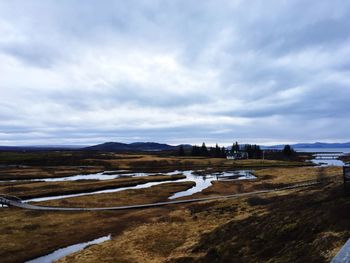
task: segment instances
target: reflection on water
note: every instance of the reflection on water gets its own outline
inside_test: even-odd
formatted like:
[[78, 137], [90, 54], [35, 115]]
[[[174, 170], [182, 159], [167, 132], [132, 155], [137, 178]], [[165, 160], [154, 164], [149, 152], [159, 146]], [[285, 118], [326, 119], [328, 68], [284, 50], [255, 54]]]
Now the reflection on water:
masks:
[[87, 242], [81, 243], [66, 247], [66, 248], [59, 249], [48, 255], [31, 260], [26, 262], [27, 263], [51, 263], [59, 259], [76, 252], [82, 250], [88, 246], [102, 243], [111, 239], [111, 235], [109, 235]]
[[312, 161], [313, 163], [324, 167], [329, 166], [343, 166], [344, 164], [344, 162], [340, 160], [334, 159], [313, 159]]
[[54, 200], [67, 198], [83, 196], [84, 196], [107, 193], [112, 193], [127, 190], [148, 188], [152, 186], [167, 183], [174, 182], [178, 182], [179, 180], [170, 180], [166, 181], [156, 182], [152, 182], [141, 184], [139, 184], [135, 186], [125, 187], [120, 187], [113, 189], [103, 190], [90, 192], [86, 193], [72, 194], [56, 196], [43, 197], [30, 199], [26, 200], [23, 200], [23, 202], [36, 202]]
[[337, 159], [345, 154], [341, 153], [316, 153], [318, 154], [314, 154], [314, 159], [311, 160], [311, 162], [318, 165], [323, 167], [332, 166], [342, 166], [344, 165], [344, 161]]
[[301, 152], [316, 153], [327, 153], [331, 152], [332, 153], [337, 152], [346, 153], [344, 154], [350, 153], [350, 148], [294, 148], [297, 152]]
[[1, 182], [57, 182], [68, 181], [89, 180], [110, 180], [119, 178], [124, 177], [138, 177], [154, 175], [158, 174], [156, 173], [127, 173], [126, 170], [118, 170], [116, 171], [107, 171], [91, 174], [83, 174], [71, 176], [55, 178], [29, 179], [21, 180], [6, 180], [0, 181]]
[[212, 185], [212, 181], [221, 180], [238, 180], [257, 179], [252, 173], [252, 171], [248, 170], [236, 170], [238, 171], [224, 172], [220, 172], [208, 174], [203, 176], [201, 175], [196, 175], [191, 171], [185, 171], [181, 172], [186, 176], [186, 179], [182, 179], [181, 181], [195, 181], [196, 185], [189, 189], [184, 191], [178, 192], [169, 197], [169, 199], [173, 199], [186, 196], [189, 196], [195, 193], [200, 192], [205, 189]]
[[[86, 193], [73, 194], [56, 196], [43, 197], [24, 200], [24, 202], [36, 202], [52, 200], [67, 198], [99, 194], [106, 193], [110, 193], [133, 189], [142, 189], [157, 185], [173, 182], [185, 182], [192, 181], [197, 184], [191, 188], [187, 190], [176, 193], [168, 199], [172, 199], [184, 196], [188, 196], [201, 191], [207, 188], [212, 185], [212, 181], [217, 180], [237, 180], [252, 179], [256, 179], [251, 170], [243, 170], [227, 172], [214, 173], [203, 175], [196, 175], [192, 170], [182, 171], [177, 170], [175, 171], [163, 174], [168, 175], [183, 174], [186, 178], [175, 180], [170, 180], [158, 182], [152, 182], [141, 184], [134, 186], [125, 187], [121, 187], [113, 189], [94, 191]], [[129, 173], [128, 175], [133, 176], [140, 173], [135, 173], [133, 174]]]

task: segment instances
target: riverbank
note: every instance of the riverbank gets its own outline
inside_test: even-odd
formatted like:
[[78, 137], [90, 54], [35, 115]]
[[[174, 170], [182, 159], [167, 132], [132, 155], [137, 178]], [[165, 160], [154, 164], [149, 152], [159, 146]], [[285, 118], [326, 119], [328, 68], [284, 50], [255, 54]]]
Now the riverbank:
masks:
[[276, 194], [268, 194], [235, 200], [227, 200], [187, 205], [173, 210], [169, 213], [153, 218], [152, 222], [146, 222], [124, 232], [111, 240], [59, 260], [60, 263], [81, 262], [95, 262], [101, 259], [105, 262], [115, 262], [116, 257], [121, 262], [218, 262], [316, 262], [321, 263], [330, 261], [347, 239], [350, 233], [347, 210], [350, 205], [350, 200], [342, 195], [341, 180], [318, 187], [313, 187], [306, 190], [287, 191]]
[[[222, 158], [184, 157], [176, 157], [149, 155], [145, 154], [139, 155], [134, 154], [130, 155], [124, 154], [104, 153], [89, 155], [85, 159], [81, 156], [74, 156], [75, 153], [68, 153], [62, 152], [61, 155], [69, 155], [72, 160], [59, 157], [59, 153], [49, 154], [45, 155], [41, 153], [29, 153], [31, 158], [22, 153], [10, 153], [9, 156], [4, 156], [4, 153], [0, 153], [0, 157], [6, 160], [0, 160], [7, 163], [0, 166], [0, 181], [5, 180], [22, 180], [52, 178], [60, 178], [74, 175], [89, 174], [107, 171], [127, 170], [129, 172], [153, 172], [162, 173], [177, 170], [197, 170], [209, 168], [220, 170], [227, 170], [253, 168], [282, 167], [293, 167], [308, 166], [312, 165], [311, 163], [290, 161], [266, 160], [229, 160]], [[66, 165], [71, 162], [79, 157], [82, 158], [74, 165]], [[15, 159], [11, 160], [11, 154], [15, 154]]]
[[[143, 254], [147, 262], [175, 262], [180, 258], [189, 257], [189, 260], [205, 260], [200, 262], [206, 262], [206, 247], [197, 253], [195, 249], [206, 235], [224, 226], [233, 220], [242, 220], [260, 213], [260, 206], [250, 204], [251, 200], [261, 197], [240, 198], [236, 200], [219, 200], [194, 204], [171, 205], [164, 207], [143, 210], [86, 212], [57, 212], [29, 211], [11, 208], [1, 209], [0, 219], [3, 223], [0, 227], [0, 255], [3, 262], [21, 262], [51, 253], [58, 249], [93, 240], [112, 234], [112, 240], [85, 249], [62, 260], [69, 262], [94, 262], [98, 259], [104, 262], [115, 262], [115, 257], [128, 262], [137, 262]], [[65, 169], [64, 176], [53, 177], [55, 173], [46, 173], [47, 167], [38, 167], [21, 175], [21, 169], [30, 169], [34, 167], [10, 167], [17, 170], [12, 175], [25, 176], [26, 181], [38, 176], [54, 179], [46, 182], [17, 181], [0, 183], [0, 192], [25, 198], [59, 196], [60, 199], [41, 202], [37, 199], [36, 205], [68, 207], [101, 207], [133, 205], [168, 201], [175, 194], [177, 200], [247, 192], [274, 188], [304, 181], [337, 176], [337, 182], [301, 190], [292, 190], [274, 195], [293, 199], [297, 195], [317, 191], [330, 191], [340, 185], [342, 171], [340, 167], [316, 167], [306, 163], [266, 160], [232, 160], [209, 158], [163, 157], [140, 155], [116, 155], [114, 160], [110, 154], [107, 159], [99, 158], [100, 167], [82, 167], [100, 172], [101, 167], [108, 168], [105, 175], [116, 174], [122, 177], [115, 179], [106, 178], [101, 175], [102, 180], [96, 180], [99, 175], [94, 175], [95, 180], [80, 180], [85, 175], [79, 173], [79, 180], [64, 181], [54, 181], [55, 178], [69, 177], [68, 168], [75, 174], [75, 168], [61, 167], [61, 172]], [[65, 198], [60, 195], [68, 194], [79, 195], [78, 192], [85, 195]], [[142, 172], [148, 176], [133, 177], [133, 172]], [[238, 231], [231, 234], [239, 239], [244, 233]], [[248, 180], [238, 180], [242, 175], [247, 175]], [[236, 169], [240, 167], [245, 167], [241, 175]], [[267, 207], [262, 210], [264, 215], [271, 210]], [[93, 192], [108, 189], [115, 192]], [[220, 180], [220, 175], [229, 178], [234, 179]], [[186, 166], [200, 168], [184, 170]], [[135, 188], [146, 184], [148, 188]], [[293, 210], [292, 202], [288, 207]], [[279, 201], [274, 205], [278, 208]], [[274, 194], [267, 197], [272, 199]]]
[[164, 175], [141, 177], [122, 178], [111, 180], [106, 181], [90, 180], [85, 180], [69, 182], [57, 182], [53, 183], [49, 182], [39, 182], [27, 183], [21, 184], [20, 182], [15, 185], [4, 185], [0, 184], [0, 193], [8, 195], [12, 195], [18, 197], [22, 199], [30, 199], [51, 196], [69, 195], [72, 194], [87, 193], [95, 191], [99, 191], [103, 190], [114, 189], [125, 187], [130, 187], [151, 182], [157, 182], [178, 180], [186, 177], [178, 173], [177, 175]]
[[13, 166], [0, 166], [0, 181], [9, 180], [24, 180], [37, 179], [54, 178], [58, 178], [82, 174], [88, 174], [97, 173], [102, 171], [105, 169], [101, 166], [91, 166], [87, 167], [75, 166], [50, 166], [52, 167], [38, 166], [33, 167], [27, 166], [19, 166], [15, 165]]
[[[166, 215], [172, 208], [162, 208], [123, 212], [116, 211], [90, 212], [51, 212], [33, 211], [10, 208], [2, 209], [0, 216], [0, 245], [0, 250], [1, 262], [22, 262], [49, 254], [57, 249], [94, 239], [98, 237], [111, 234], [118, 235], [127, 229], [135, 227], [140, 223], [149, 222], [155, 217], [161, 215]], [[69, 205], [86, 206], [103, 204], [104, 206], [119, 205], [125, 204], [125, 201], [131, 204], [138, 204], [144, 202], [158, 202], [166, 200], [166, 198], [175, 192], [184, 190], [192, 187], [192, 183], [188, 182], [181, 183], [169, 183], [145, 189], [123, 191], [111, 194], [105, 194], [92, 196], [86, 201], [83, 196], [76, 200], [69, 200]], [[66, 205], [63, 200], [46, 202], [45, 205]]]

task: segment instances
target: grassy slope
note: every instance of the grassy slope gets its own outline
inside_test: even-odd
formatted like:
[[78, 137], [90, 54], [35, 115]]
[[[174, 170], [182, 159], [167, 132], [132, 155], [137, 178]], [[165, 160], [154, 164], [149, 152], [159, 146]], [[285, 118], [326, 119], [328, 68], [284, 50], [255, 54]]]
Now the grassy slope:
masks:
[[[126, 212], [118, 211], [90, 212], [48, 212], [14, 209], [2, 209], [0, 213], [0, 257], [2, 263], [13, 262], [21, 262], [41, 256], [45, 255], [59, 248], [94, 239], [109, 234], [117, 235], [128, 229], [147, 222], [160, 215], [165, 215], [170, 212], [169, 208], [164, 207], [159, 209], [131, 210]], [[121, 192], [91, 196], [90, 199], [91, 204], [104, 202], [105, 206], [121, 205], [125, 199], [132, 204], [138, 204], [146, 202], [152, 202], [165, 201], [172, 193], [190, 188], [193, 184], [189, 182], [181, 183], [169, 183], [166, 185], [155, 186], [147, 189], [141, 189], [136, 192], [131, 190]], [[47, 202], [42, 202], [43, 205], [54, 204], [59, 204], [59, 200]], [[73, 198], [72, 203], [77, 202]]]
[[58, 262], [117, 262], [148, 262], [171, 262], [175, 263], [194, 262], [318, 262], [329, 262], [348, 238], [350, 233], [349, 220], [350, 199], [342, 195], [341, 183], [337, 182], [319, 187], [310, 188], [309, 191], [287, 191], [277, 194], [267, 194], [257, 197], [244, 198], [237, 200], [231, 200], [194, 204], [180, 207], [166, 215], [160, 215], [151, 221], [131, 229], [115, 237], [110, 241], [91, 247], [62, 259]]
[[[259, 206], [255, 213], [245, 219], [229, 222], [220, 226], [212, 232], [202, 236], [198, 243], [191, 249], [194, 254], [201, 253], [200, 257], [184, 260], [188, 262], [329, 262], [343, 243], [348, 239], [350, 232], [349, 223], [350, 215], [349, 211], [350, 205], [350, 198], [343, 198], [341, 186], [333, 184], [322, 189], [308, 192], [295, 193], [285, 196], [248, 199], [248, 203], [252, 206]], [[184, 262], [180, 260], [176, 262]]]
[[[211, 202], [190, 205], [172, 206], [156, 209], [122, 212], [79, 213], [37, 212], [13, 209], [1, 211], [0, 218], [0, 255], [3, 262], [18, 262], [46, 254], [55, 249], [96, 238], [110, 233], [114, 234], [113, 240], [87, 249], [64, 259], [68, 262], [113, 262], [117, 259], [121, 262], [164, 262], [168, 261], [189, 262], [195, 261], [211, 262], [213, 256], [227, 262], [233, 256], [230, 251], [242, 251], [241, 257], [250, 262], [259, 261], [265, 254], [256, 254], [254, 249], [259, 247], [260, 241], [254, 237], [261, 232], [269, 238], [270, 242], [263, 239], [269, 249], [279, 251], [281, 242], [274, 241], [273, 231], [283, 233], [285, 225], [293, 230], [285, 235], [292, 235], [295, 230], [302, 240], [309, 242], [308, 227], [303, 228], [303, 222], [312, 222], [313, 214], [326, 222], [330, 220], [331, 226], [340, 218], [325, 212], [340, 203], [339, 187], [332, 185], [319, 191], [325, 199], [334, 199], [335, 203], [320, 200], [317, 191], [287, 192], [276, 198], [267, 194], [262, 200], [246, 199]], [[82, 156], [79, 162], [86, 164], [98, 164], [104, 167], [148, 171], [157, 170], [189, 169], [210, 167], [216, 170], [230, 170], [236, 168], [264, 168], [255, 171], [260, 180], [248, 182], [214, 182], [213, 186], [193, 197], [222, 194], [229, 194], [277, 186], [295, 182], [329, 176], [342, 173], [339, 168], [329, 168], [325, 169], [306, 167], [295, 167], [301, 163], [253, 160], [234, 161], [222, 159], [164, 157], [141, 155], [114, 155], [104, 159], [100, 156]], [[172, 183], [145, 189], [125, 191], [117, 193], [50, 201], [42, 204], [69, 206], [108, 206], [113, 205], [136, 204], [165, 200], [172, 193], [191, 187], [192, 183]], [[37, 196], [68, 191], [85, 191], [115, 185], [120, 178], [111, 182], [72, 182], [48, 184], [39, 183], [19, 184], [10, 190], [11, 194]], [[342, 228], [329, 234], [326, 232], [327, 223], [319, 236], [312, 236], [316, 243], [305, 249], [301, 240], [297, 243], [286, 243], [287, 256], [292, 257], [319, 246], [330, 252], [318, 257], [324, 260], [333, 255], [342, 243], [347, 230], [345, 224], [341, 224]], [[283, 262], [287, 258], [265, 252], [267, 258], [277, 262]], [[323, 246], [317, 244], [326, 235], [331, 235], [333, 241]], [[321, 212], [315, 209], [314, 203], [323, 202]], [[7, 191], [9, 186], [2, 185], [0, 192]], [[296, 228], [288, 225], [294, 221], [299, 222]], [[39, 172], [41, 176], [47, 176], [46, 170], [42, 166], [43, 172]], [[302, 209], [304, 201], [309, 205]], [[343, 207], [337, 207], [346, 209], [346, 199]], [[34, 172], [26, 174], [33, 177]]]

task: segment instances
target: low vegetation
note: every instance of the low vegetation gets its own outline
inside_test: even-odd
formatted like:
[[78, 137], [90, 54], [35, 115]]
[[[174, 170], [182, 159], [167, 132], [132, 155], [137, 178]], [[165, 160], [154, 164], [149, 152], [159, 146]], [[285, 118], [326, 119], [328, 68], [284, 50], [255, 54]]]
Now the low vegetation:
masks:
[[[25, 210], [12, 208], [10, 209], [1, 209], [0, 216], [0, 250], [1, 262], [5, 263], [9, 262], [24, 262], [28, 260], [48, 254], [59, 248], [91, 240], [109, 234], [116, 236], [120, 234], [124, 231], [135, 227], [140, 224], [152, 221], [154, 217], [165, 216], [173, 209], [170, 206], [157, 209], [134, 210], [126, 211], [74, 212], [49, 212]], [[90, 196], [88, 204], [99, 205], [103, 202], [105, 206], [112, 206], [125, 204], [123, 200], [127, 200], [132, 204], [138, 204], [146, 202], [153, 202], [164, 201], [169, 196], [175, 192], [185, 190], [192, 186], [192, 183], [183, 182], [185, 183], [169, 183], [165, 185], [160, 185], [145, 189], [140, 189], [136, 191], [130, 190], [107, 194]], [[43, 205], [55, 204], [59, 205], [68, 203], [60, 200], [46, 202], [42, 202]], [[66, 199], [73, 204], [81, 206], [83, 205], [82, 201], [77, 202], [77, 199]], [[84, 201], [84, 196], [79, 198]], [[87, 206], [86, 202], [83, 206]]]
[[53, 178], [57, 178], [75, 175], [84, 174], [90, 174], [100, 172], [105, 169], [101, 166], [91, 166], [87, 167], [75, 166], [52, 166], [48, 167], [42, 166], [23, 166], [25, 167], [19, 166], [7, 166], [3, 167], [0, 167], [0, 180], [19, 180], [38, 179]]
[[200, 203], [178, 207], [169, 213], [165, 213], [155, 217], [150, 221], [129, 229], [111, 240], [63, 258], [58, 262], [115, 262], [115, 258], [122, 262], [170, 262], [174, 263], [195, 262], [329, 262], [348, 238], [350, 231], [348, 225], [349, 216], [346, 211], [350, 205], [350, 199], [343, 197], [340, 181], [325, 185], [321, 188], [317, 187], [311, 188], [306, 191], [295, 190], [240, 199]]
[[8, 195], [12, 195], [18, 197], [22, 199], [29, 199], [37, 197], [50, 196], [64, 195], [78, 193], [84, 193], [94, 191], [104, 190], [117, 188], [124, 187], [134, 186], [139, 184], [143, 184], [149, 182], [156, 182], [176, 180], [186, 178], [182, 175], [174, 175], [170, 176], [164, 175], [155, 175], [157, 176], [137, 177], [121, 178], [110, 180], [101, 181], [97, 180], [82, 180], [76, 181], [54, 182], [38, 182], [26, 183], [22, 184], [20, 183], [7, 185], [6, 183], [4, 186], [0, 184], [0, 193]]
[[[347, 212], [350, 206], [350, 199], [344, 197], [342, 190], [342, 169], [338, 167], [316, 167], [302, 161], [253, 159], [243, 160], [229, 160], [222, 158], [187, 157], [147, 154], [120, 154], [61, 152], [62, 157], [57, 153], [35, 153], [27, 157], [21, 153], [14, 153], [6, 158], [6, 166], [0, 167], [0, 180], [61, 177], [78, 174], [99, 172], [105, 170], [123, 170], [161, 173], [154, 176], [116, 179], [104, 181], [88, 180], [57, 182], [0, 182], [0, 193], [14, 195], [25, 198], [87, 192], [135, 185], [141, 183], [181, 179], [183, 175], [162, 175], [162, 172], [177, 170], [201, 170], [203, 174], [219, 171], [227, 171], [237, 169], [253, 169], [257, 180], [213, 181], [213, 185], [189, 198], [195, 198], [247, 192], [265, 189], [271, 189], [308, 180], [332, 179], [317, 186], [234, 199], [176, 205], [139, 210], [87, 212], [52, 212], [34, 211], [11, 208], [0, 209], [0, 252], [1, 262], [21, 262], [45, 255], [60, 248], [112, 234], [112, 240], [88, 248], [63, 258], [58, 262], [117, 262], [159, 262], [175, 263], [196, 262], [329, 262], [349, 236]], [[148, 188], [54, 200], [36, 203], [40, 205], [71, 207], [103, 207], [149, 203], [165, 201], [174, 193], [191, 188], [194, 182], [170, 182]], [[78, 160], [76, 165], [69, 164], [74, 160]], [[40, 165], [40, 157], [46, 160]]]

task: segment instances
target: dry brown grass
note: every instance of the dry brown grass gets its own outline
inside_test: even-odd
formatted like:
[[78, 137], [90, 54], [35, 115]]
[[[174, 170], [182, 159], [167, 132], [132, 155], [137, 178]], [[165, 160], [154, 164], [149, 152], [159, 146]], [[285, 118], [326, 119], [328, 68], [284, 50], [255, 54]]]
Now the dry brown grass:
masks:
[[[171, 210], [170, 206], [157, 209], [131, 210], [126, 212], [116, 211], [92, 212], [45, 212], [16, 209], [2, 209], [0, 215], [0, 252], [1, 262], [23, 262], [30, 259], [45, 255], [59, 248], [94, 239], [111, 233], [117, 235], [131, 227], [135, 227], [142, 223], [149, 222], [155, 217], [166, 216]], [[130, 191], [125, 191], [103, 195], [95, 195], [90, 197], [91, 204], [98, 203], [105, 198], [110, 202], [106, 205], [117, 205], [122, 203], [124, 199], [136, 203], [154, 202], [164, 200], [175, 191], [181, 191], [191, 187], [191, 183], [186, 182], [177, 184], [171, 183], [164, 187], [160, 185], [149, 188], [138, 192]], [[72, 204], [77, 201], [73, 199]], [[49, 204], [44, 201], [42, 204]]]
[[[219, 225], [229, 221], [234, 216], [244, 212], [232, 207], [232, 201], [229, 208], [225, 205], [213, 202], [205, 203], [183, 207], [179, 207], [168, 214], [161, 215], [154, 217], [151, 221], [124, 232], [120, 235], [115, 237], [111, 240], [95, 246], [86, 249], [82, 252], [73, 254], [57, 262], [155, 262], [164, 262], [169, 259], [177, 258], [185, 256], [189, 253], [189, 249], [198, 242], [201, 236], [205, 233], [209, 233]], [[227, 214], [221, 211], [227, 209]], [[235, 201], [235, 207], [239, 203]]]
[[[273, 223], [260, 234], [270, 235], [274, 231], [287, 231], [291, 230], [302, 231], [302, 220], [312, 220], [311, 214], [317, 212], [321, 220], [338, 220], [337, 216], [327, 213], [329, 207], [322, 198], [332, 197], [333, 189], [341, 184], [337, 183], [324, 186], [290, 191], [232, 200], [224, 200], [184, 205], [176, 205], [142, 210], [93, 212], [45, 212], [10, 209], [0, 210], [0, 256], [2, 262], [21, 262], [47, 254], [59, 248], [90, 240], [112, 233], [113, 240], [91, 247], [62, 259], [61, 262], [173, 262], [187, 257], [187, 261], [214, 262], [206, 259], [218, 252], [229, 254], [233, 247], [234, 252], [257, 246], [261, 250], [259, 238], [244, 239], [244, 247], [240, 247], [238, 241], [250, 233], [258, 233], [263, 225], [268, 224], [270, 216]], [[148, 171], [162, 171], [180, 169], [202, 169], [208, 167], [218, 170], [231, 170], [237, 168], [254, 168], [258, 180], [250, 181], [213, 182], [213, 186], [188, 198], [206, 196], [238, 193], [279, 186], [328, 176], [341, 175], [341, 168], [333, 167], [323, 169], [312, 167], [295, 167], [304, 164], [280, 161], [243, 160], [237, 161], [218, 159], [178, 157], [161, 157], [146, 155], [129, 155], [113, 154], [114, 159], [86, 160], [92, 163], [98, 162], [114, 169], [124, 169]], [[164, 201], [173, 193], [187, 189], [192, 186], [191, 182], [163, 184], [149, 188], [42, 202], [43, 205], [74, 207], [97, 207], [150, 203]], [[170, 176], [153, 176], [145, 178], [125, 178], [108, 181], [87, 181], [48, 183], [23, 183], [1, 184], [0, 192], [26, 197], [36, 197], [57, 194], [65, 194], [128, 186], [155, 180], [168, 180]], [[31, 168], [12, 170], [5, 173], [13, 179], [19, 176], [29, 178], [38, 176], [42, 177], [65, 176], [81, 172], [75, 168], [64, 167], [58, 171], [53, 168]], [[336, 253], [336, 249], [342, 244], [344, 229], [333, 229], [315, 234], [315, 244], [328, 249], [323, 257], [328, 259]], [[293, 201], [298, 198], [299, 205], [313, 200], [312, 206], [303, 214]], [[211, 251], [204, 245], [207, 239], [214, 244], [215, 252]], [[259, 258], [251, 251], [246, 250], [247, 255], [257, 262]], [[317, 210], [317, 205], [323, 201], [321, 212]], [[331, 240], [329, 244], [322, 244], [323, 238]], [[271, 241], [268, 245], [272, 248], [279, 246]], [[244, 231], [234, 224], [244, 224]], [[301, 226], [292, 225], [293, 221], [298, 221]], [[299, 248], [289, 244], [297, 253]], [[286, 222], [286, 227], [281, 226], [278, 222]], [[98, 172], [101, 167], [94, 167]], [[279, 207], [282, 200], [284, 207]], [[275, 260], [270, 262], [286, 262]]]
[[308, 164], [299, 162], [294, 162], [271, 160], [256, 160], [252, 159], [248, 160], [229, 160], [221, 158], [190, 157], [162, 157], [150, 155], [132, 155], [132, 157], [125, 155], [118, 155], [117, 159], [104, 160], [107, 164], [116, 169], [146, 170], [161, 169], [169, 170], [170, 169], [197, 169], [209, 167], [212, 167], [224, 169], [234, 169], [248, 167], [269, 167], [292, 166], [303, 166]]
[[96, 173], [108, 169], [123, 169], [147, 172], [148, 171], [165, 171], [179, 169], [199, 169], [208, 167], [218, 169], [234, 169], [250, 167], [268, 167], [303, 166], [307, 163], [269, 160], [229, 160], [221, 158], [187, 157], [162, 157], [151, 155], [110, 154], [105, 160], [101, 154], [100, 159], [87, 159], [86, 162], [96, 163], [100, 163], [100, 166], [54, 166], [16, 167], [0, 167], [0, 180], [14, 180], [40, 178], [62, 177], [80, 174]]
[[[191, 196], [191, 198], [196, 198], [212, 196], [233, 194], [273, 188], [286, 186], [287, 185], [305, 181], [319, 179], [321, 174], [323, 178], [338, 176], [342, 178], [342, 167], [328, 167], [324, 168], [316, 167], [291, 167], [289, 168], [267, 168], [254, 170], [255, 177], [256, 175], [258, 180], [244, 180], [222, 181], [213, 181], [212, 186], [202, 191]], [[186, 199], [189, 197], [184, 197], [180, 199]]]
[[95, 173], [103, 171], [103, 167], [99, 166], [90, 167], [70, 166], [54, 166], [50, 167], [0, 167], [0, 180], [15, 180], [32, 179], [37, 178], [37, 179], [57, 177], [62, 177], [81, 174], [88, 174]]
[[[207, 202], [177, 207], [177, 209], [167, 214], [154, 217], [148, 222], [129, 229], [111, 240], [98, 245], [92, 246], [80, 252], [73, 254], [58, 261], [62, 263], [77, 262], [150, 262], [156, 263], [165, 262], [232, 262], [260, 262], [288, 262], [288, 258], [296, 262], [328, 262], [335, 255], [346, 239], [349, 229], [345, 227], [348, 216], [341, 218], [341, 210], [349, 206], [349, 201], [343, 199], [339, 191], [339, 182], [329, 184], [325, 187], [315, 187], [304, 190], [291, 190], [245, 198]], [[316, 213], [318, 218], [313, 218]], [[330, 208], [333, 203], [334, 207]]]
[[141, 177], [137, 177], [121, 178], [110, 180], [101, 181], [97, 180], [84, 180], [76, 181], [54, 182], [36, 182], [21, 184], [11, 185], [9, 186], [5, 184], [5, 186], [0, 184], [0, 193], [10, 195], [16, 196], [20, 198], [26, 199], [45, 196], [51, 196], [67, 194], [81, 193], [102, 190], [122, 187], [133, 186], [149, 182], [158, 182], [168, 180], [175, 180], [184, 178], [184, 175], [174, 175], [170, 176], [166, 175], [154, 175], [156, 176]]
[[342, 167], [338, 167], [334, 166], [335, 167], [305, 167], [287, 168], [265, 169], [256, 170], [255, 174], [257, 175], [259, 179], [263, 179], [265, 181], [269, 183], [273, 183], [277, 184], [282, 183], [294, 183], [307, 180], [314, 180], [319, 178], [339, 175], [340, 177], [342, 174]]
[[168, 200], [163, 196], [165, 191], [169, 196], [176, 192], [182, 191], [186, 189], [191, 188], [196, 183], [192, 182], [179, 182], [177, 183], [167, 183], [155, 186], [149, 188], [139, 189], [134, 189], [126, 190], [114, 193], [115, 194], [110, 193], [91, 195], [61, 199], [53, 200], [42, 202], [38, 202], [35, 204], [46, 206], [73, 207], [105, 207], [118, 206], [133, 205], [159, 202]]

